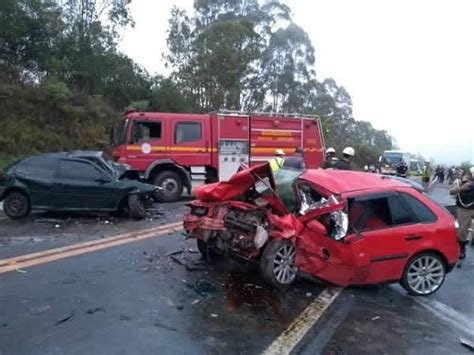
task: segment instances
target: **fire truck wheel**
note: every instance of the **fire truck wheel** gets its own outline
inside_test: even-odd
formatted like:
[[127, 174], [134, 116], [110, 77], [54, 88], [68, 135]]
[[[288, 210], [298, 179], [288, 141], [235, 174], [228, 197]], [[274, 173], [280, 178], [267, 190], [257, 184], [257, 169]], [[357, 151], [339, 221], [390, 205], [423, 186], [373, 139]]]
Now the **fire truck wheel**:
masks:
[[182, 195], [183, 189], [183, 182], [179, 174], [173, 171], [163, 171], [155, 176], [154, 181], [154, 185], [155, 185], [163, 188], [160, 194], [160, 200], [164, 202], [170, 202], [175, 201]]
[[130, 217], [134, 219], [142, 219], [146, 217], [146, 211], [144, 201], [137, 195], [131, 195], [128, 197], [128, 201], [129, 213]]

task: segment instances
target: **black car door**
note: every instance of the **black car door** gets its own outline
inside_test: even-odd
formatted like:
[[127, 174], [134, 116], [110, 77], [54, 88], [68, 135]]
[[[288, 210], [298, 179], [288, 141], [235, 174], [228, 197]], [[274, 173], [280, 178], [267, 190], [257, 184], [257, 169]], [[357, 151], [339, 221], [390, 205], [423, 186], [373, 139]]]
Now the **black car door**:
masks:
[[117, 204], [116, 199], [114, 179], [110, 174], [89, 161], [81, 159], [60, 159], [58, 166], [55, 184], [53, 185], [55, 204], [59, 210], [98, 211], [102, 211], [113, 210]]
[[55, 174], [57, 166], [57, 158], [49, 155], [39, 155], [27, 158], [18, 164], [14, 169], [15, 177], [20, 186], [24, 186], [30, 198], [32, 207], [42, 209], [49, 209], [53, 207], [53, 201], [51, 198], [53, 183], [53, 178]]

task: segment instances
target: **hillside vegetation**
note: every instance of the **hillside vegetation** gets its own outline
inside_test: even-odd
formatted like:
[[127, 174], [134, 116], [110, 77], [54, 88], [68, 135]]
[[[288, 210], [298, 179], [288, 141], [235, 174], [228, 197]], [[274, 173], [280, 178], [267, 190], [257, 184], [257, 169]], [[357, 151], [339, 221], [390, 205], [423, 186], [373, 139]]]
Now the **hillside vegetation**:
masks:
[[[175, 7], [170, 14], [169, 29], [166, 35], [168, 48], [164, 57], [171, 72], [169, 77], [153, 76], [117, 49], [119, 29], [134, 25], [129, 9], [132, 0], [64, 0], [60, 2], [51, 0], [3, 0], [0, 6], [0, 165], [16, 157], [38, 152], [107, 147], [109, 128], [119, 120], [120, 114], [127, 106], [137, 106], [143, 110], [179, 112], [207, 112], [222, 109], [275, 112], [296, 112], [319, 115], [322, 119], [327, 146], [333, 146], [340, 152], [344, 146], [351, 145], [357, 150], [356, 163], [361, 165], [375, 161], [384, 149], [391, 149], [393, 140], [386, 131], [376, 129], [368, 122], [357, 120], [353, 116], [351, 95], [331, 77], [320, 81], [316, 76], [316, 50], [304, 29], [294, 23], [290, 7], [279, 1], [240, 0], [229, 2], [214, 0], [195, 0], [193, 12], [189, 13]], [[151, 40], [158, 34], [149, 34]]]

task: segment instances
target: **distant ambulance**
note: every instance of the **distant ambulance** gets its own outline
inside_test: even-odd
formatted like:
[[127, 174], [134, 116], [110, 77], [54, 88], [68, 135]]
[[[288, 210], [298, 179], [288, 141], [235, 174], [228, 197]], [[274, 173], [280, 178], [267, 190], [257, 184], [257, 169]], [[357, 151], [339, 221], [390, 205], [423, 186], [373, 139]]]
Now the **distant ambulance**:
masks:
[[114, 131], [112, 154], [115, 161], [128, 164], [140, 172], [146, 181], [162, 187], [164, 191], [162, 201], [175, 201], [181, 194], [185, 186], [189, 194], [193, 185], [222, 180], [227, 180], [236, 173], [241, 164], [250, 165], [260, 164], [273, 158], [276, 149], [283, 149], [287, 155], [292, 155], [296, 147], [302, 147], [304, 151], [304, 159], [308, 168], [318, 168], [324, 159], [324, 143], [320, 119], [316, 116], [288, 114], [245, 113], [229, 111], [223, 111], [205, 114], [146, 112], [131, 110], [125, 113], [120, 127]]
[[396, 169], [397, 165], [399, 165], [402, 160], [408, 165], [410, 162], [411, 157], [410, 153], [404, 151], [394, 150], [386, 150], [380, 158], [380, 171], [382, 174], [395, 175], [396, 173]]

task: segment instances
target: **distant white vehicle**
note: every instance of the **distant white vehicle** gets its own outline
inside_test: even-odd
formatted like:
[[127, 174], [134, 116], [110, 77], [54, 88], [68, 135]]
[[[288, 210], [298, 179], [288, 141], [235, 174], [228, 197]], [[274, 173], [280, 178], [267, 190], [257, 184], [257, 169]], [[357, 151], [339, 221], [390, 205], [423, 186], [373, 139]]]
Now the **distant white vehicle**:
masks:
[[422, 173], [423, 162], [422, 162], [417, 159], [410, 159], [409, 167], [409, 171], [414, 174], [419, 175], [423, 174]]
[[386, 150], [380, 158], [380, 172], [383, 174], [396, 175], [396, 168], [399, 163], [403, 160], [408, 165], [410, 162], [411, 157], [410, 153], [404, 151], [394, 150]]

